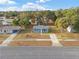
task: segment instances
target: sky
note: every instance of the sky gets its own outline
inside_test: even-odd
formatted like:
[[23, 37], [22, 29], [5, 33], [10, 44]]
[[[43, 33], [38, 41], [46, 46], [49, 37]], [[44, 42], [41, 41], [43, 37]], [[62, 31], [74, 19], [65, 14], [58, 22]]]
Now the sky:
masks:
[[79, 7], [79, 0], [0, 0], [0, 11], [27, 11], [25, 10], [29, 11], [42, 10], [52, 10], [65, 9], [75, 7]]

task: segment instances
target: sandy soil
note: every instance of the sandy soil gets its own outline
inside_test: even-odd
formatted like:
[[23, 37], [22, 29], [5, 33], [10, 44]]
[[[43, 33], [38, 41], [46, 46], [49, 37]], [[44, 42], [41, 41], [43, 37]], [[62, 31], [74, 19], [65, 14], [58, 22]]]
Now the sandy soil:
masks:
[[6, 37], [7, 38], [11, 35], [9, 34], [0, 34], [0, 45], [5, 39], [6, 41]]
[[10, 46], [52, 46], [52, 43], [50, 38], [49, 35], [44, 34], [42, 35], [35, 33], [21, 33], [20, 35], [19, 33], [9, 45]]
[[60, 43], [64, 46], [79, 46], [79, 41], [60, 41]]
[[10, 43], [9, 46], [52, 46], [52, 42], [50, 41], [14, 41]]

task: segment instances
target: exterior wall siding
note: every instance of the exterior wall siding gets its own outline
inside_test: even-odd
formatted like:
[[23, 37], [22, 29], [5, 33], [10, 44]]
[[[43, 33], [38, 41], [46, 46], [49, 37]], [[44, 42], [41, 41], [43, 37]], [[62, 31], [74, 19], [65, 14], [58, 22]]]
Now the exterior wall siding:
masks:
[[48, 29], [33, 29], [33, 33], [34, 32], [40, 33], [42, 31], [44, 33], [48, 32]]
[[0, 34], [5, 34], [3, 33], [8, 34], [15, 33], [19, 30], [13, 30], [7, 29], [9, 30], [0, 30]]
[[11, 33], [9, 34], [14, 33], [20, 30], [22, 28], [19, 26], [1, 26], [0, 29], [0, 34], [4, 34]]

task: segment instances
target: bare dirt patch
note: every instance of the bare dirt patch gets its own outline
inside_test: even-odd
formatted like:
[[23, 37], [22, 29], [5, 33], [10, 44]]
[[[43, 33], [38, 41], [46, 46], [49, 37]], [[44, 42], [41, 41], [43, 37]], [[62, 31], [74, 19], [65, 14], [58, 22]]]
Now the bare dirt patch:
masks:
[[10, 46], [52, 46], [52, 43], [49, 36], [50, 35], [44, 34], [41, 35], [37, 33], [21, 33], [17, 35], [14, 39], [9, 45]]
[[26, 39], [50, 39], [49, 35], [44, 34], [40, 35], [42, 34], [32, 33], [20, 33], [22, 34], [18, 34], [14, 39], [14, 40], [18, 40], [23, 39], [21, 40]]
[[79, 46], [79, 41], [60, 41], [60, 43], [64, 46]]
[[56, 33], [58, 38], [60, 42], [63, 46], [79, 46], [79, 33]]
[[0, 44], [10, 36], [10, 34], [0, 34]]
[[79, 40], [79, 33], [56, 33], [56, 34], [59, 40], [60, 39], [65, 40], [70, 39], [74, 39], [75, 41], [75, 39], [78, 40]]
[[52, 44], [52, 42], [50, 41], [14, 41], [10, 43], [9, 46], [51, 46]]

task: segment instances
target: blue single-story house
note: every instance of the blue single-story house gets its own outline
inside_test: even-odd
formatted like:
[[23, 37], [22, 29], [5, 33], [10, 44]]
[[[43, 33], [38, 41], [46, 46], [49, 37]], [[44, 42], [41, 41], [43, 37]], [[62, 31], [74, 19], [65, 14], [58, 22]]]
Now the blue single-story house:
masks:
[[47, 33], [49, 31], [49, 27], [48, 26], [40, 25], [36, 25], [38, 26], [33, 26], [33, 32], [40, 33]]
[[0, 26], [0, 34], [8, 34], [9, 32], [9, 34], [18, 32], [21, 28], [20, 26]]

